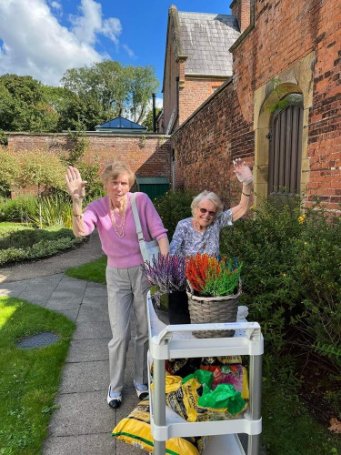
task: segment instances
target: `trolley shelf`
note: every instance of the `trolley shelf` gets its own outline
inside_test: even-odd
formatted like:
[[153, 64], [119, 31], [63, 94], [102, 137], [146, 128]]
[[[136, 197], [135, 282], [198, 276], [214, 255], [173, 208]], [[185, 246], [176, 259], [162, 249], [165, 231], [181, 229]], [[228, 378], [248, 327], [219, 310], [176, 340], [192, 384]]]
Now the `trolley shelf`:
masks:
[[[165, 455], [165, 441], [173, 437], [202, 436], [209, 436], [205, 442], [205, 455], [241, 455], [246, 454], [236, 433], [248, 433], [248, 448], [247, 455], [257, 455], [262, 423], [260, 411], [261, 377], [261, 357], [263, 353], [263, 338], [259, 324], [255, 322], [247, 322], [204, 324], [165, 325], [157, 318], [149, 292], [147, 299], [147, 306], [149, 330], [149, 363], [153, 361], [153, 388], [150, 387], [151, 380], [149, 376], [150, 398], [150, 413], [155, 455]], [[170, 359], [201, 357], [224, 356], [229, 355], [250, 355], [249, 382], [250, 395], [249, 409], [237, 418], [224, 420], [197, 422], [187, 422], [165, 405], [165, 360]], [[230, 329], [235, 330], [235, 336], [227, 338], [196, 338], [192, 335], [192, 331], [209, 330], [223, 330]]]

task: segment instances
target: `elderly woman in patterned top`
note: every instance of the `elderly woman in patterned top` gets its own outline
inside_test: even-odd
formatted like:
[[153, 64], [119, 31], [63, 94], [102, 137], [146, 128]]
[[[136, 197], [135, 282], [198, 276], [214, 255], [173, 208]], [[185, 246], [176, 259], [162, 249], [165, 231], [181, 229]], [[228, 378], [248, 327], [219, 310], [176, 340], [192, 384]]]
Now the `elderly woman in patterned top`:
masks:
[[[213, 192], [204, 191], [194, 198], [191, 205], [192, 213], [192, 217], [181, 220], [177, 225], [170, 246], [170, 254], [177, 255], [191, 256], [197, 253], [206, 253], [211, 256], [219, 256], [219, 247], [220, 233], [221, 229], [232, 224], [247, 213], [249, 209], [253, 178], [251, 170], [241, 159], [233, 160], [234, 168], [234, 172], [239, 180], [242, 184], [241, 198], [239, 204], [223, 212], [223, 205], [218, 195]], [[186, 293], [184, 292], [179, 295], [169, 295], [169, 314], [170, 324], [177, 324], [190, 323]]]

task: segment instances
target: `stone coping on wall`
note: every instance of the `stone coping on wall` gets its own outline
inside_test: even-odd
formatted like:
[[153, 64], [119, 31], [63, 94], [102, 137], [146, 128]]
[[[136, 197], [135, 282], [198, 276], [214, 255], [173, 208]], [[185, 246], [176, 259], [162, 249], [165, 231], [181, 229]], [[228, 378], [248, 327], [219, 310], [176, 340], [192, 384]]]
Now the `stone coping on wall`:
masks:
[[78, 133], [83, 134], [87, 136], [102, 137], [122, 137], [137, 138], [144, 137], [142, 138], [161, 139], [170, 139], [171, 136], [166, 134], [146, 132], [142, 133], [112, 133], [104, 132], [86, 131], [82, 132], [78, 131], [72, 131], [68, 132], [54, 132], [56, 133], [46, 132], [3, 132], [8, 136], [38, 136], [36, 137], [43, 136], [67, 136], [71, 133]]

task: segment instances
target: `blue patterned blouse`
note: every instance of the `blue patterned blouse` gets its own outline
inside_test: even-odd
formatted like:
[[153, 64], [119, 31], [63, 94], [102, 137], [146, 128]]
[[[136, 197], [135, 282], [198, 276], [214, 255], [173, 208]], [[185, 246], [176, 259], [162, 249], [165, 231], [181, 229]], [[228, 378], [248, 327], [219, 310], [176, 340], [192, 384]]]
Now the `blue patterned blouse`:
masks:
[[181, 220], [177, 225], [170, 246], [170, 254], [174, 254], [187, 256], [191, 256], [200, 253], [206, 253], [211, 256], [219, 256], [219, 244], [220, 232], [222, 228], [232, 225], [232, 212], [231, 209], [220, 213], [216, 218], [213, 223], [208, 226], [206, 230], [202, 233], [195, 230], [192, 225], [192, 217]]

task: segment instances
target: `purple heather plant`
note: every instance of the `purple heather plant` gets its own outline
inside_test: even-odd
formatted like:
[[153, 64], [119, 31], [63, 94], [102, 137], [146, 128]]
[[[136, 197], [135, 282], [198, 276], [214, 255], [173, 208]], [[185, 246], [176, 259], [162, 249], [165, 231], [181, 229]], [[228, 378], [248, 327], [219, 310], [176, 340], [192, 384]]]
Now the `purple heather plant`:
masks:
[[149, 281], [152, 286], [157, 286], [161, 293], [171, 293], [177, 291], [184, 291], [186, 286], [185, 267], [185, 258], [177, 255], [169, 255], [163, 256], [159, 254], [157, 258], [155, 256], [152, 261], [144, 263], [144, 270]]

